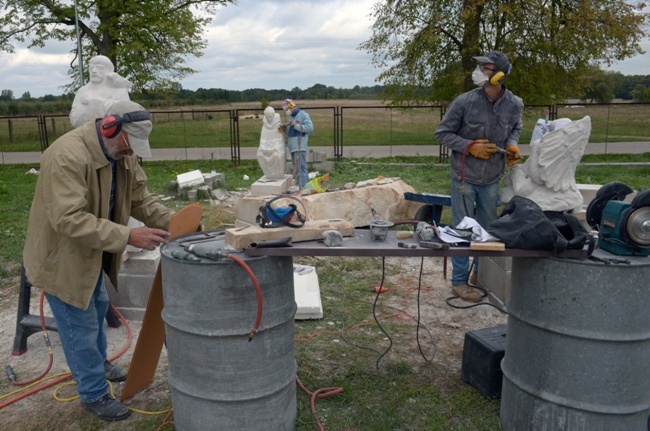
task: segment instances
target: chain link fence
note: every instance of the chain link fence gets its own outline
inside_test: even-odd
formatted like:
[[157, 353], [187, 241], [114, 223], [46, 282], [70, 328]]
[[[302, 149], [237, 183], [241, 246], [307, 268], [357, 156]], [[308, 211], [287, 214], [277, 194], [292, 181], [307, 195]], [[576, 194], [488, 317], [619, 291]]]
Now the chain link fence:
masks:
[[[304, 108], [314, 122], [314, 132], [309, 135], [309, 149], [308, 160], [312, 161], [409, 156], [435, 157], [444, 162], [448, 156], [447, 148], [438, 144], [433, 135], [445, 111], [445, 106], [388, 107], [381, 105], [368, 106], [312, 106]], [[154, 160], [230, 159], [235, 163], [247, 159], [256, 159], [264, 109], [207, 110], [152, 111], [153, 129], [150, 140]], [[522, 155], [530, 155], [529, 144], [535, 124], [539, 118], [547, 118], [551, 121], [558, 118], [580, 119], [587, 115], [591, 116], [592, 130], [585, 154], [617, 154], [650, 152], [650, 104], [613, 103], [608, 104], [560, 105], [538, 105], [526, 107], [523, 116], [524, 125], [519, 143]], [[67, 115], [44, 115], [40, 116], [0, 117], [0, 159], [3, 164], [37, 164], [42, 152], [59, 137], [72, 129]]]

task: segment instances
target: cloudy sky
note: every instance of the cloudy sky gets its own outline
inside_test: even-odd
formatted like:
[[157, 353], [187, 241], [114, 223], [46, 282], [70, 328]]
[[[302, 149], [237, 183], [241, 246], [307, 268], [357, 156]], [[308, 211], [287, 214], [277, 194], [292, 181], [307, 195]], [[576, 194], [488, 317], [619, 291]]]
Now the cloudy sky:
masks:
[[[351, 88], [356, 85], [371, 86], [376, 84], [375, 78], [381, 72], [370, 65], [371, 57], [365, 52], [358, 49], [359, 44], [369, 39], [373, 22], [370, 16], [375, 0], [239, 0], [238, 5], [228, 5], [218, 13], [206, 33], [208, 45], [202, 58], [188, 58], [188, 65], [198, 72], [180, 82], [184, 88], [194, 90], [198, 88], [220, 88], [232, 90], [242, 90], [252, 88], [278, 89], [305, 88], [318, 84], [340, 88]], [[42, 49], [25, 50], [24, 45], [15, 44], [16, 54], [0, 54], [0, 89], [11, 89], [17, 99], [28, 90], [32, 97], [63, 93], [62, 86], [70, 82], [67, 72], [73, 57], [69, 51], [75, 48], [74, 42], [64, 43], [51, 41]], [[613, 65], [610, 69], [626, 74], [647, 74], [650, 63], [650, 42], [646, 40], [643, 45], [648, 53]]]

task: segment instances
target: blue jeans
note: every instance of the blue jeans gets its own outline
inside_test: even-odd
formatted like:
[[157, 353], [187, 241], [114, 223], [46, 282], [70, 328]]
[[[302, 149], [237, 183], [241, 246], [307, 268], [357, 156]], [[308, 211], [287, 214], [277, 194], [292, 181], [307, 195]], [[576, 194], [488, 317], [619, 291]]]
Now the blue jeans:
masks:
[[[298, 182], [299, 188], [301, 189], [309, 182], [307, 165], [306, 158], [306, 151], [297, 151], [291, 153], [292, 164], [295, 175]], [[299, 156], [298, 166], [296, 168], [296, 156], [298, 152]]]
[[[475, 219], [485, 230], [491, 222], [497, 218], [497, 211], [499, 196], [499, 181], [483, 186], [479, 186], [452, 180], [451, 186], [452, 224], [455, 228], [462, 220], [466, 216]], [[453, 268], [451, 281], [453, 285], [461, 285], [467, 283], [469, 268], [469, 257], [452, 257], [451, 259]], [[478, 258], [475, 258], [474, 263], [473, 272], [478, 272]]]
[[45, 293], [56, 322], [61, 342], [68, 366], [77, 384], [77, 391], [82, 401], [88, 403], [96, 401], [108, 393], [108, 384], [105, 376], [104, 365], [107, 353], [106, 330], [104, 326], [104, 319], [109, 307], [109, 298], [104, 283], [103, 271], [102, 271], [95, 287], [89, 306], [85, 311], [64, 302], [52, 295]]

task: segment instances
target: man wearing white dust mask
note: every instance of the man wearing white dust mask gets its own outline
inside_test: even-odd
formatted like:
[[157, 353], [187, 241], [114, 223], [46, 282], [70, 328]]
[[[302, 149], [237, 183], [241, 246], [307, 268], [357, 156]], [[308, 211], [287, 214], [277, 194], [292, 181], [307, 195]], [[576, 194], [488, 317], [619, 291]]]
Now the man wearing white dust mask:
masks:
[[[473, 57], [479, 63], [472, 74], [473, 83], [480, 87], [460, 95], [451, 103], [437, 129], [435, 135], [437, 141], [451, 149], [451, 180], [452, 224], [456, 227], [466, 216], [475, 219], [484, 229], [496, 218], [499, 193], [499, 182], [505, 171], [505, 167], [515, 165], [519, 159], [519, 150], [517, 146], [522, 127], [523, 100], [505, 88], [503, 82], [511, 72], [512, 67], [507, 55], [499, 51], [491, 51], [482, 56]], [[480, 302], [484, 297], [475, 287], [478, 281], [478, 260], [476, 258], [471, 277], [469, 273], [469, 257], [452, 257], [452, 292], [465, 301]]]

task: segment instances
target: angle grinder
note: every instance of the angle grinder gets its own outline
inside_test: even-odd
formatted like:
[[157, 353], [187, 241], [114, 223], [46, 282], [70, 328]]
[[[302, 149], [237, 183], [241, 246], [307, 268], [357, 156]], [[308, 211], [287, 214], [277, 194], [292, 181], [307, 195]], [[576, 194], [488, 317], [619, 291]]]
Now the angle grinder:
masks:
[[650, 256], [650, 190], [638, 193], [630, 203], [622, 200], [633, 191], [628, 185], [621, 182], [611, 182], [600, 188], [594, 199], [588, 206], [586, 216], [588, 224], [599, 232], [599, 247], [613, 254], [620, 255]]

